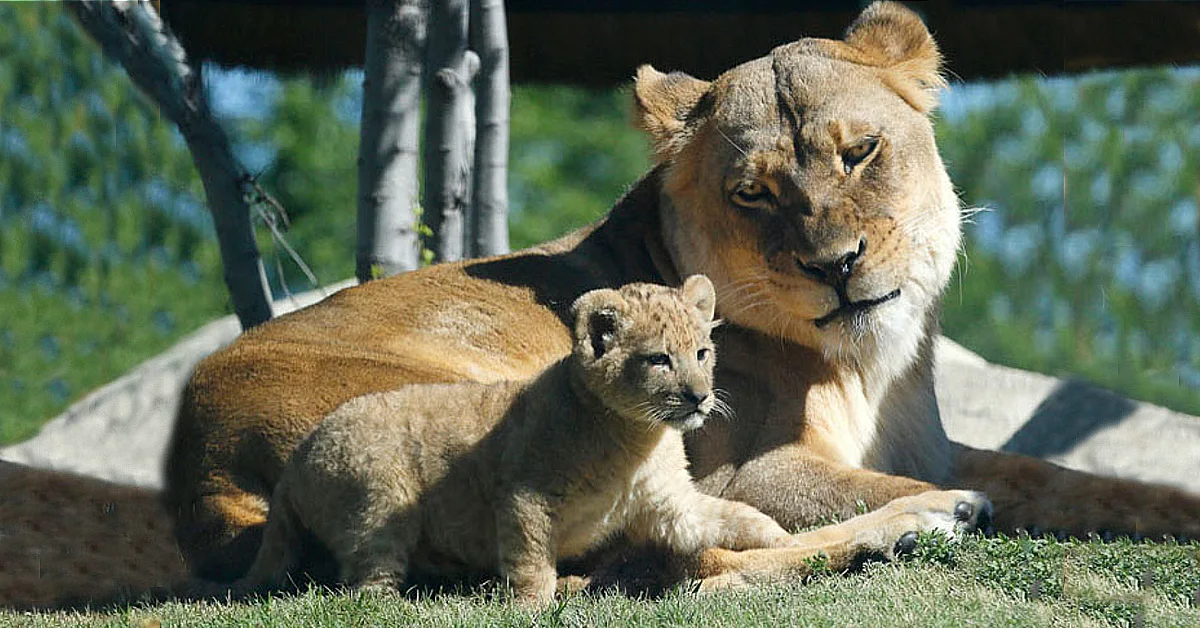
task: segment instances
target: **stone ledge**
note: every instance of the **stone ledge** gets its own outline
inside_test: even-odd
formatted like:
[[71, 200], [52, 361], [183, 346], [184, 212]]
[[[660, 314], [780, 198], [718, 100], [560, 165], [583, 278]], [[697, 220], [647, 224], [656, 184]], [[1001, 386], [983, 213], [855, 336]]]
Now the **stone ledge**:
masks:
[[1039, 457], [1073, 469], [1134, 480], [1167, 484], [1200, 494], [1200, 417], [1179, 413], [1148, 403], [1131, 400], [1103, 388], [1073, 379], [1061, 379], [993, 364], [943, 337], [937, 346], [936, 383], [944, 425], [950, 438], [977, 448], [995, 449]]

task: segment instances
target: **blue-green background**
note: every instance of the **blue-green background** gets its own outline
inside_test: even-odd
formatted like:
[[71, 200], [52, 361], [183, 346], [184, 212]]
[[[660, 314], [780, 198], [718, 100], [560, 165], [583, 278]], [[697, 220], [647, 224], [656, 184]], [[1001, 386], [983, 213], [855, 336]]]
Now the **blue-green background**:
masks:
[[[1057, 374], [1076, 374], [1132, 396], [1200, 414], [1200, 229], [1196, 223], [1200, 160], [1200, 69], [1186, 68], [1109, 72], [1066, 78], [1016, 77], [988, 84], [955, 85], [944, 97], [936, 126], [942, 151], [967, 208], [978, 208], [966, 224], [966, 247], [946, 298], [943, 320], [948, 335], [997, 362]], [[222, 283], [213, 229], [191, 161], [177, 133], [54, 4], [0, 5], [0, 163], [0, 442], [20, 441], [73, 401], [231, 308]], [[360, 73], [320, 82], [207, 67], [205, 72], [216, 109], [235, 139], [240, 157], [287, 209], [294, 222], [288, 237], [325, 283], [352, 276]], [[648, 165], [646, 142], [628, 124], [627, 94], [553, 87], [517, 87], [513, 97], [510, 189], [512, 242], [516, 248], [544, 240], [598, 217]], [[258, 237], [278, 295], [285, 280], [295, 291], [308, 284], [285, 256], [283, 280], [274, 271], [276, 249], [262, 226]]]

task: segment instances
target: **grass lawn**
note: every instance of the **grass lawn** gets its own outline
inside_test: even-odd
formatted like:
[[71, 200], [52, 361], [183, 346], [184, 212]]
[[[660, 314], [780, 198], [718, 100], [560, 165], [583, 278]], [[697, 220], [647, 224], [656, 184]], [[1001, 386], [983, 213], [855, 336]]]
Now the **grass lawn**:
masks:
[[367, 593], [335, 593], [318, 589], [296, 596], [269, 597], [253, 603], [175, 603], [131, 608], [113, 613], [0, 613], [0, 625], [27, 626], [491, 626], [922, 626], [1200, 626], [1200, 543], [1114, 543], [971, 537], [957, 545], [932, 537], [922, 539], [914, 556], [897, 564], [871, 564], [857, 574], [824, 574], [807, 583], [781, 583], [709, 595], [677, 591], [653, 601], [612, 594], [576, 594], [550, 609], [534, 613], [479, 593], [416, 597]]

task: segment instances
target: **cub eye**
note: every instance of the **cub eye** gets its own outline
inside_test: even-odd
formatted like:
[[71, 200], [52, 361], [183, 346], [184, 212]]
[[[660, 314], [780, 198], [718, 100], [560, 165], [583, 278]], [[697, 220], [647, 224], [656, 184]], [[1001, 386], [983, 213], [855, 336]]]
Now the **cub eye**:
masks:
[[873, 154], [878, 147], [880, 141], [878, 137], [867, 137], [862, 141], [844, 150], [841, 156], [842, 162], [846, 173], [848, 174], [859, 164]]
[[669, 368], [671, 365], [671, 357], [664, 353], [648, 354], [645, 359], [648, 364], [655, 367], [662, 367]]
[[731, 194], [731, 200], [736, 204], [744, 207], [755, 208], [770, 208], [774, 203], [774, 198], [772, 193], [769, 188], [760, 182], [756, 181], [746, 181], [738, 184]]
[[709, 357], [710, 351], [708, 348], [700, 348], [697, 353], [697, 357], [698, 361], [703, 362]]

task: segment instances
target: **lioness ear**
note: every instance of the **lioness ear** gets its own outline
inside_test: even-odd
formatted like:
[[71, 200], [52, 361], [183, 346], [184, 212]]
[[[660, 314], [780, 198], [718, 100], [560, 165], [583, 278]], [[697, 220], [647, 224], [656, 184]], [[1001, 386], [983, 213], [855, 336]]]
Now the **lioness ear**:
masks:
[[697, 274], [687, 278], [682, 287], [683, 296], [687, 303], [699, 311], [704, 322], [712, 322], [715, 312], [715, 290], [713, 284], [705, 275]]
[[602, 289], [588, 292], [578, 298], [572, 306], [572, 310], [575, 316], [575, 334], [577, 343], [591, 348], [593, 357], [598, 359], [608, 351], [621, 324], [621, 319], [626, 303], [624, 299], [616, 290]]
[[674, 154], [680, 146], [686, 119], [707, 92], [710, 84], [681, 72], [661, 73], [649, 65], [642, 65], [635, 76], [634, 99], [637, 125], [650, 136], [659, 160], [665, 160]]
[[942, 58], [936, 43], [917, 14], [900, 4], [885, 1], [873, 3], [864, 10], [845, 32], [844, 42], [864, 55], [863, 61], [889, 70], [903, 82], [892, 86], [917, 110], [927, 114], [937, 106], [937, 91], [947, 85], [941, 72]]

